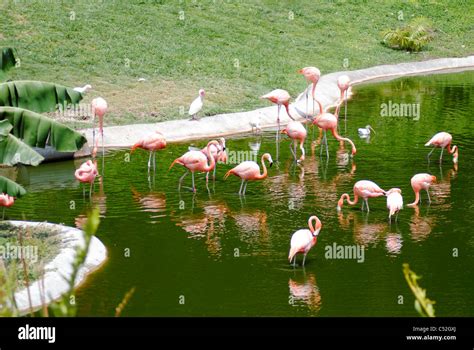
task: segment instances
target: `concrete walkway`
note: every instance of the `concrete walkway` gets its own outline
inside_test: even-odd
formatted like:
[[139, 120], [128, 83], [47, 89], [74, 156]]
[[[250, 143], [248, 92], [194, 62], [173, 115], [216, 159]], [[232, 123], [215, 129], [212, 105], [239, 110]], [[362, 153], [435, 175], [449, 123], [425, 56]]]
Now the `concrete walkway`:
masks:
[[[158, 130], [164, 134], [168, 142], [180, 142], [198, 139], [205, 139], [251, 132], [250, 122], [255, 115], [260, 115], [260, 123], [263, 128], [276, 127], [277, 106], [274, 105], [246, 112], [223, 114], [203, 118], [198, 121], [176, 120], [150, 124], [140, 124], [104, 127], [105, 148], [128, 148], [141, 138], [156, 130]], [[474, 69], [474, 56], [460, 58], [445, 58], [419, 62], [405, 63], [390, 65], [382, 65], [360, 70], [330, 73], [321, 77], [317, 86], [316, 93], [325, 110], [333, 106], [337, 103], [340, 93], [336, 83], [339, 76], [346, 73], [350, 78], [353, 86], [360, 84], [378, 81], [384, 81], [406, 76], [453, 72]], [[290, 107], [290, 112], [296, 118], [303, 119], [301, 115], [296, 112], [295, 107], [300, 111], [306, 111], [306, 99], [304, 90]], [[280, 118], [283, 125], [291, 121], [282, 107], [282, 112]], [[85, 133], [90, 145], [92, 142], [92, 129], [85, 129]], [[75, 156], [84, 156], [87, 150], [79, 152]], [[317, 104], [313, 115], [318, 112]], [[312, 105], [311, 100], [309, 106], [311, 111]]]

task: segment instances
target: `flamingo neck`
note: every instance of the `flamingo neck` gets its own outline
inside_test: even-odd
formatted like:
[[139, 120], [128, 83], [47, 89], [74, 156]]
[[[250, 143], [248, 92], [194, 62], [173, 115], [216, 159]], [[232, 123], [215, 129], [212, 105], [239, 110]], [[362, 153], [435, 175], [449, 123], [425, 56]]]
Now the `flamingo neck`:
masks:
[[267, 169], [265, 163], [264, 155], [262, 155], [261, 160], [262, 167], [263, 169], [263, 173], [258, 175], [257, 178], [260, 179], [265, 179], [267, 176]]
[[315, 98], [315, 91], [317, 84], [317, 82], [313, 82], [312, 85], [312, 96], [314, 100]]
[[[311, 233], [312, 233], [314, 237], [317, 237], [317, 235], [314, 235], [315, 231], [318, 230], [318, 231], [320, 230], [322, 225], [321, 224], [320, 220], [315, 216], [313, 216], [309, 218], [308, 223], [309, 228]], [[316, 227], [313, 226], [313, 221], [317, 222], [316, 223]]]
[[213, 156], [212, 155], [210, 147], [214, 144], [210, 143], [207, 146], [207, 156], [209, 160], [209, 165], [207, 166], [206, 164], [206, 171], [210, 171], [214, 169], [215, 164], [215, 160]]
[[302, 153], [301, 157], [300, 158], [300, 159], [302, 162], [305, 158], [305, 151], [304, 147], [303, 143], [304, 145], [304, 140], [301, 140], [300, 143], [300, 149]]
[[419, 191], [415, 190], [415, 198], [414, 202], [407, 205], [408, 206], [417, 206], [419, 202], [420, 198], [420, 194]]
[[319, 114], [315, 117], [322, 115], [323, 113], [323, 108], [321, 102], [315, 98], [314, 97], [313, 95], [314, 102], [315, 100], [318, 105], [319, 109]]
[[348, 138], [341, 137], [337, 132], [337, 125], [335, 128], [331, 129], [331, 131], [334, 137], [339, 141], [345, 141], [349, 143], [351, 145], [352, 149], [352, 155], [355, 155], [357, 151], [354, 143]]
[[458, 157], [458, 148], [455, 144], [451, 149], [451, 144], [448, 144], [448, 145], [447, 149], [450, 154], [453, 154], [453, 160], [456, 164]]
[[290, 104], [286, 103], [284, 105], [287, 113], [290, 118], [294, 121], [295, 120], [291, 115], [289, 111], [289, 105]]

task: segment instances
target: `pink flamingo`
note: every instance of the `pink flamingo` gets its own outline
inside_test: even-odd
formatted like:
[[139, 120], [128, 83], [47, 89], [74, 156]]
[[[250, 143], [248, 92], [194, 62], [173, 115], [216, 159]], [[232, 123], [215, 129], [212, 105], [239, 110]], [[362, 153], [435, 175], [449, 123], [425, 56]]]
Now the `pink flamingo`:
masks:
[[[99, 120], [99, 133], [101, 134], [102, 140], [102, 149], [103, 157], [105, 152], [104, 149], [104, 144], [103, 123], [103, 118], [106, 112], [108, 107], [107, 103], [104, 98], [99, 97], [94, 99], [93, 99], [91, 103], [92, 108], [93, 116], [98, 116]], [[95, 124], [93, 127], [93, 144], [95, 144]]]
[[241, 163], [237, 166], [230, 170], [225, 174], [224, 179], [227, 179], [231, 174], [241, 178], [241, 184], [239, 192], [239, 195], [245, 195], [246, 190], [248, 181], [262, 180], [266, 178], [268, 174], [265, 164], [266, 159], [269, 163], [270, 168], [273, 163], [272, 156], [268, 153], [264, 153], [261, 158], [261, 163], [263, 168], [263, 172], [264, 173], [260, 174], [260, 167], [256, 162], [252, 161], [245, 161]]
[[164, 149], [167, 145], [165, 137], [158, 131], [149, 135], [136, 142], [131, 149], [131, 154], [138, 148], [150, 151], [150, 154], [148, 162], [148, 172], [150, 172], [151, 165], [152, 159], [153, 154], [153, 170], [156, 171], [156, 151], [159, 150]]
[[344, 105], [345, 113], [345, 124], [347, 120], [347, 93], [350, 86], [350, 78], [346, 75], [342, 75], [340, 76], [339, 76], [337, 81], [338, 89], [339, 87], [341, 93], [340, 100], [344, 101], [345, 107]]
[[[312, 84], [312, 88], [311, 93], [313, 101], [313, 110], [314, 112], [314, 107], [315, 91], [317, 84], [320, 78], [321, 74], [319, 69], [315, 67], [304, 67], [297, 72], [301, 74], [305, 77], [305, 78], [308, 83]], [[306, 94], [306, 111], [308, 115], [308, 93], [309, 91], [307, 89]]]
[[305, 157], [305, 153], [304, 144], [307, 134], [305, 127], [300, 122], [296, 121], [290, 121], [286, 127], [280, 132], [283, 134], [287, 134], [293, 141], [294, 149], [290, 142], [290, 151], [292, 152], [295, 162], [298, 162], [296, 150], [298, 141], [300, 143], [300, 147], [302, 154], [299, 161], [304, 161]]
[[[356, 154], [357, 150], [353, 142], [349, 138], [345, 138], [340, 136], [337, 131], [338, 121], [338, 116], [340, 108], [341, 103], [339, 103], [336, 108], [335, 115], [327, 112], [322, 112], [313, 119], [313, 124], [314, 124], [321, 128], [324, 132], [323, 140], [321, 141], [321, 145], [324, 142], [326, 149], [326, 154], [329, 159], [329, 153], [328, 148], [326, 131], [330, 130], [335, 138], [339, 141], [345, 141], [351, 144], [352, 150], [352, 157]], [[317, 99], [316, 101], [319, 105], [320, 110], [322, 111], [322, 105]], [[321, 155], [322, 153], [322, 145], [321, 147]]]
[[446, 132], [439, 132], [432, 137], [425, 145], [426, 147], [433, 146], [433, 148], [428, 155], [428, 160], [436, 147], [441, 147], [440, 162], [442, 162], [443, 151], [447, 147], [448, 152], [453, 155], [453, 162], [456, 163], [458, 162], [458, 148], [455, 144], [451, 149], [452, 135]]
[[338, 202], [337, 206], [337, 210], [340, 211], [343, 205], [345, 198], [349, 205], [356, 205], [360, 196], [364, 201], [362, 204], [362, 210], [364, 210], [364, 202], [368, 212], [370, 211], [368, 203], [368, 198], [373, 198], [382, 196], [387, 193], [382, 189], [375, 183], [371, 181], [367, 180], [360, 180], [355, 183], [353, 188], [354, 198], [353, 202], [350, 200], [350, 196], [346, 193], [342, 194]]
[[[322, 227], [322, 223], [317, 216], [311, 216], [308, 221], [308, 225], [309, 229], [301, 229], [295, 232], [292, 236], [290, 244], [291, 248], [290, 249], [288, 258], [291, 265], [292, 260], [293, 262], [293, 266], [296, 267], [296, 256], [299, 252], [304, 254], [302, 265], [304, 268], [306, 256], [310, 250], [317, 242], [317, 238]], [[313, 226], [313, 221], [315, 221], [315, 226]]]
[[[187, 170], [183, 176], [179, 180], [179, 185], [178, 190], [180, 190], [182, 182], [185, 176], [190, 172], [192, 173], [192, 191], [196, 192], [194, 177], [194, 172], [198, 171], [201, 172], [208, 172], [212, 170], [215, 166], [215, 161], [214, 157], [207, 157], [202, 151], [192, 150], [187, 152], [183, 155], [173, 161], [169, 168], [169, 171], [176, 163], [185, 167]], [[220, 144], [217, 141], [213, 140], [207, 144], [207, 154], [212, 154], [210, 149], [212, 145], [217, 146]]]
[[[81, 165], [75, 172], [75, 178], [82, 183], [89, 183], [90, 187], [89, 196], [91, 196], [93, 183], [98, 174], [97, 167], [90, 159], [82, 164]], [[83, 186], [83, 193], [85, 197], [85, 189]]]
[[415, 198], [414, 202], [407, 205], [407, 206], [412, 207], [417, 206], [419, 201], [421, 201], [420, 192], [422, 189], [426, 191], [428, 198], [428, 202], [431, 203], [430, 195], [428, 190], [431, 185], [437, 181], [436, 176], [431, 175], [426, 173], [420, 173], [415, 175], [411, 179], [411, 185], [415, 194]]
[[0, 206], [4, 207], [3, 208], [2, 221], [4, 218], [5, 212], [5, 208], [9, 208], [9, 207], [13, 206], [14, 202], [15, 202], [15, 198], [5, 193], [1, 193], [3, 194], [0, 194]]
[[[213, 179], [217, 178], [216, 177], [216, 173], [217, 163], [220, 162], [225, 162], [227, 161], [227, 157], [226, 148], [225, 138], [222, 137], [217, 140], [218, 144], [216, 146], [215, 144], [211, 145], [210, 149], [211, 153], [210, 153], [214, 159], [215, 164], [213, 172]], [[203, 153], [209, 158], [210, 156], [208, 152], [208, 148], [206, 147], [201, 150], [202, 154]], [[209, 173], [210, 172], [207, 172], [206, 177], [206, 181], [208, 181]]]
[[386, 192], [387, 200], [387, 208], [389, 211], [389, 219], [391, 223], [391, 217], [396, 214], [395, 220], [396, 222], [398, 218], [398, 214], [401, 209], [403, 209], [403, 199], [401, 193], [401, 189], [397, 188], [392, 188]]

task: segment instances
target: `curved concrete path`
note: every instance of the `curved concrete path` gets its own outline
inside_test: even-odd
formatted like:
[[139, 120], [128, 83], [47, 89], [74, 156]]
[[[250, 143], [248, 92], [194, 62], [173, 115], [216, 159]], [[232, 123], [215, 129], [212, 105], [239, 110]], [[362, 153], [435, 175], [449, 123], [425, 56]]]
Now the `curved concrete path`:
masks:
[[[211, 138], [251, 132], [251, 127], [249, 123], [255, 115], [260, 115], [260, 123], [263, 128], [276, 127], [276, 119], [277, 107], [274, 105], [246, 112], [223, 114], [203, 118], [199, 121], [177, 120], [148, 124], [140, 124], [104, 127], [105, 148], [121, 148], [130, 147], [139, 139], [156, 130], [162, 131], [168, 142], [179, 142], [207, 138]], [[474, 69], [474, 56], [459, 58], [445, 58], [426, 61], [377, 66], [360, 70], [330, 73], [321, 77], [317, 86], [316, 93], [325, 110], [337, 103], [340, 93], [336, 83], [338, 77], [343, 74], [347, 74], [351, 78], [351, 86], [370, 82], [390, 80], [400, 77], [418, 75], [454, 72]], [[296, 112], [295, 107], [300, 111], [306, 111], [305, 90], [290, 107], [290, 113], [302, 120], [302, 115]], [[282, 125], [290, 122], [283, 108], [280, 117]], [[85, 133], [90, 145], [92, 138], [92, 129], [85, 129]], [[83, 156], [85, 152], [80, 152], [75, 156]], [[317, 104], [313, 114], [318, 112]], [[311, 101], [308, 107], [312, 107]]]
[[[69, 279], [72, 273], [72, 264], [76, 255], [76, 247], [79, 246], [83, 247], [85, 243], [83, 232], [76, 228], [44, 222], [13, 221], [7, 221], [7, 223], [17, 226], [31, 227], [44, 226], [61, 230], [58, 234], [61, 239], [61, 248], [58, 255], [51, 261], [44, 266], [45, 273], [43, 283], [39, 280], [32, 283], [29, 288], [31, 299], [31, 309], [36, 310], [43, 306], [43, 300], [47, 304], [61, 297], [69, 288], [67, 280]], [[76, 287], [83, 283], [88, 275], [100, 267], [105, 261], [107, 257], [107, 250], [101, 241], [93, 235], [91, 240], [85, 263], [80, 268], [76, 277], [75, 285]], [[28, 295], [28, 291], [25, 287], [24, 289], [15, 293], [15, 300], [20, 313], [26, 313], [30, 311], [30, 304]], [[44, 285], [44, 293], [43, 298], [41, 291]]]

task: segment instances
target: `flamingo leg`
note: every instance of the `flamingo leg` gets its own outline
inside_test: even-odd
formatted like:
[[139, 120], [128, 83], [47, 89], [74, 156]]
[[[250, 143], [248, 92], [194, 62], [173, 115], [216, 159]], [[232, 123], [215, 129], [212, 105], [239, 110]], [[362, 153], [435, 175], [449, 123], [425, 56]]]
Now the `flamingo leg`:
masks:
[[195, 192], [196, 192], [195, 184], [194, 173], [193, 171], [192, 174], [192, 191]]
[[297, 159], [297, 142], [295, 139], [294, 144], [294, 152], [295, 162], [299, 161]]
[[328, 148], [327, 133], [325, 129], [324, 132], [324, 137], [326, 152], [327, 157], [329, 160], [329, 152]]
[[208, 184], [209, 180], [209, 172], [206, 172], [206, 184]]
[[431, 154], [434, 152], [435, 148], [434, 146], [433, 148], [429, 153], [427, 157], [428, 161], [429, 161]]
[[293, 259], [293, 267], [296, 267], [296, 253]]
[[344, 94], [345, 95], [344, 97], [344, 101], [345, 117], [345, 133], [347, 133], [347, 91], [349, 90], [346, 90]]
[[370, 209], [368, 203], [368, 199], [365, 199], [366, 206], [367, 208], [367, 212], [370, 212]]
[[278, 104], [277, 117], [277, 121], [278, 127], [276, 137], [276, 160], [278, 163], [279, 159], [279, 149], [280, 131], [280, 116], [281, 104]]
[[148, 163], [148, 174], [150, 171], [151, 167], [152, 153], [154, 152], [150, 151], [150, 153]]
[[296, 154], [294, 150], [293, 146], [290, 142], [290, 150], [292, 154], [295, 161], [296, 161]]
[[213, 174], [213, 180], [215, 180], [216, 176], [217, 160], [216, 163], [214, 167]]
[[305, 253], [304, 256], [302, 265], [304, 268], [305, 264], [305, 261], [307, 253]]
[[364, 211], [365, 201], [362, 201], [362, 206], [361, 210]]
[[91, 198], [92, 192], [92, 186], [93, 182], [90, 183], [89, 197]]
[[325, 132], [323, 135], [323, 139], [321, 140], [320, 147], [320, 157], [322, 157], [323, 148], [325, 139]]
[[3, 207], [2, 221], [3, 219], [4, 221], [5, 213], [5, 207]]
[[248, 182], [246, 180], [243, 191], [243, 195], [245, 195]]
[[179, 182], [178, 191], [182, 190], [181, 189], [181, 186], [184, 179], [189, 172], [189, 170], [185, 170], [187, 171], [180, 177]]
[[426, 191], [428, 198], [428, 202], [431, 203], [430, 194], [429, 196], [429, 191], [427, 188]]
[[156, 151], [153, 151], [153, 169], [155, 173], [156, 171]]
[[442, 161], [443, 154], [444, 150], [444, 147], [442, 147], [441, 149], [440, 160], [440, 164]]
[[101, 133], [102, 143], [102, 153], [103, 157], [105, 156], [105, 152], [104, 139], [104, 133], [102, 129]]
[[239, 193], [240, 196], [242, 193], [243, 185], [245, 180], [243, 179], [242, 179], [240, 188], [238, 193]]

